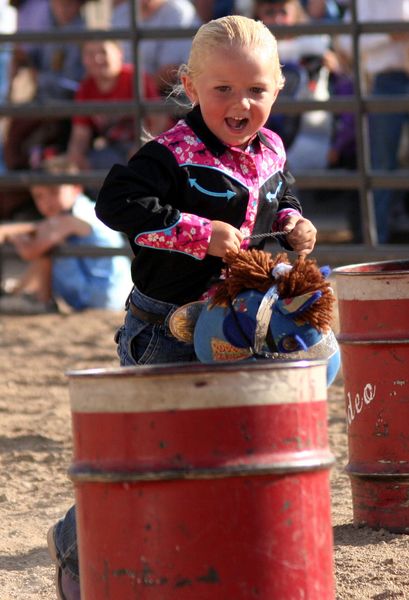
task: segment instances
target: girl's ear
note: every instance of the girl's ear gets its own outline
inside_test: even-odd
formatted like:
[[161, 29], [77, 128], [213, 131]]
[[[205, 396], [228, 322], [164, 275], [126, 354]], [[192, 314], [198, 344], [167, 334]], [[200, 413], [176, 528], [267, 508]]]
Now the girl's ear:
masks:
[[191, 77], [184, 73], [181, 77], [181, 81], [187, 96], [193, 105], [197, 104], [198, 98], [195, 87], [191, 78]]
[[277, 86], [275, 93], [274, 99], [272, 105], [274, 104], [280, 91], [280, 90]]

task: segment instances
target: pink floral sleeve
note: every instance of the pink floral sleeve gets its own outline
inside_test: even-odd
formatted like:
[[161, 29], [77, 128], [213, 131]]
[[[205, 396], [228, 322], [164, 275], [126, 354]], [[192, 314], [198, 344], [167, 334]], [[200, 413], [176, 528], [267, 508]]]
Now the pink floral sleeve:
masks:
[[282, 228], [285, 221], [289, 216], [296, 215], [302, 217], [301, 213], [295, 209], [289, 208], [279, 210], [276, 216], [275, 220], [273, 224], [273, 231], [282, 231]]
[[158, 231], [146, 232], [137, 235], [134, 241], [138, 245], [152, 248], [170, 250], [185, 253], [197, 259], [202, 260], [206, 255], [209, 244], [212, 231], [211, 220], [187, 213], [182, 213], [180, 219], [172, 227]]

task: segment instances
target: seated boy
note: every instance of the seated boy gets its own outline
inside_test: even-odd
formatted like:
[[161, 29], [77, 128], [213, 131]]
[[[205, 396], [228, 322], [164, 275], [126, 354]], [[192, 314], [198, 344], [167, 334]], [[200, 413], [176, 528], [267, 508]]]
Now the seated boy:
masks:
[[[16, 44], [10, 92], [11, 99], [17, 102], [23, 98], [25, 102], [33, 101], [45, 105], [72, 99], [84, 72], [79, 45], [76, 41], [68, 41], [63, 38], [59, 41], [44, 43]], [[29, 169], [31, 153], [36, 146], [44, 146], [55, 144], [65, 150], [70, 128], [70, 120], [66, 118], [18, 117], [10, 118], [5, 131], [4, 148], [4, 158], [7, 169]], [[87, 0], [50, 0], [46, 3], [37, 1], [19, 6], [18, 31], [42, 29], [57, 34], [75, 33], [86, 30], [86, 23], [80, 11]], [[25, 81], [19, 82], [20, 68], [28, 69], [30, 86]], [[30, 14], [24, 14], [27, 9]]]
[[[105, 113], [74, 117], [68, 146], [68, 158], [81, 169], [99, 169], [110, 168], [115, 162], [126, 163], [136, 149], [134, 119], [132, 114], [125, 115], [109, 112], [109, 103]], [[123, 51], [120, 43], [114, 40], [94, 40], [83, 43], [82, 58], [86, 73], [75, 96], [76, 102], [89, 101], [107, 102], [128, 101], [134, 99], [134, 66], [123, 62]], [[142, 122], [143, 128], [153, 135], [159, 134], [169, 126], [169, 118], [165, 115], [146, 115]], [[158, 99], [159, 95], [153, 79], [145, 74], [142, 80], [141, 99]]]
[[[124, 243], [122, 236], [101, 223], [96, 217], [93, 202], [82, 193], [81, 186], [69, 183], [53, 185], [33, 185], [30, 189], [37, 209], [44, 218], [20, 227], [20, 232], [17, 226], [0, 225], [0, 243], [6, 241], [12, 244], [21, 258], [30, 263], [27, 270], [9, 293], [0, 297], [0, 309], [4, 312], [21, 312], [32, 314], [57, 311], [55, 300], [61, 299], [74, 310], [93, 308], [118, 310], [122, 308], [131, 288], [130, 275], [130, 259], [125, 256], [104, 256], [96, 258], [85, 256], [53, 257], [50, 251], [63, 243], [72, 246], [81, 246], [122, 247]], [[77, 172], [66, 161], [65, 157], [53, 157], [44, 164], [44, 168], [51, 173], [72, 173]]]

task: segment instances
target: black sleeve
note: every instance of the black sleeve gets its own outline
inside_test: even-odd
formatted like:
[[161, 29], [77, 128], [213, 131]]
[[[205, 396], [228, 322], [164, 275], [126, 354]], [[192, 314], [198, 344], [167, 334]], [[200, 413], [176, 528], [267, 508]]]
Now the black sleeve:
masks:
[[171, 152], [159, 143], [152, 141], [143, 146], [130, 160], [128, 165], [115, 164], [108, 174], [99, 192], [95, 207], [97, 216], [101, 221], [112, 229], [122, 232], [132, 239], [139, 233], [164, 229], [172, 226], [179, 220], [180, 213], [177, 207], [178, 190], [183, 182], [183, 173]]
[[[293, 193], [290, 187], [295, 183], [295, 179], [288, 169], [283, 172], [284, 186], [284, 192], [279, 201], [278, 211], [284, 209], [289, 208], [297, 210], [302, 215], [302, 209], [301, 205], [299, 201]], [[288, 243], [285, 237], [277, 239], [279, 243], [285, 250], [293, 250], [292, 246]]]
[[290, 208], [296, 210], [302, 214], [302, 208], [300, 203], [297, 197], [292, 193], [291, 186], [295, 183], [295, 179], [288, 169], [283, 172], [284, 190], [283, 195], [280, 197], [277, 211], [284, 209]]

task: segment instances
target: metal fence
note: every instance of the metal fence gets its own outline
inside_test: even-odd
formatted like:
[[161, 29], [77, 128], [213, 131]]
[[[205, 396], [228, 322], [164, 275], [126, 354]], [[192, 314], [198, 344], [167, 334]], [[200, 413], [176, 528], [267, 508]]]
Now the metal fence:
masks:
[[[362, 33], [409, 32], [409, 22], [371, 22], [361, 23], [357, 22], [356, 0], [351, 0], [351, 22], [317, 22], [289, 27], [270, 27], [271, 31], [279, 37], [284, 33], [293, 35], [346, 34], [351, 36], [354, 53], [353, 67], [354, 91], [351, 96], [324, 100], [299, 100], [279, 98], [275, 107], [280, 113], [294, 115], [316, 110], [326, 111], [333, 114], [351, 111], [356, 119], [357, 167], [355, 171], [345, 170], [318, 170], [295, 173], [298, 190], [356, 190], [359, 194], [359, 210], [364, 241], [359, 244], [318, 244], [313, 254], [320, 260], [328, 260], [331, 264], [400, 258], [409, 256], [409, 239], [402, 244], [378, 245], [377, 240], [373, 204], [373, 190], [377, 188], [387, 188], [395, 190], [409, 190], [409, 169], [390, 171], [372, 171], [370, 167], [367, 125], [367, 114], [379, 112], [390, 113], [401, 111], [408, 112], [409, 95], [376, 97], [364, 95], [360, 77], [361, 68], [360, 63], [359, 40]], [[174, 103], [165, 100], [144, 102], [141, 98], [141, 83], [136, 68], [134, 80], [135, 99], [131, 102], [102, 103], [98, 102], [84, 102], [80, 104], [60, 101], [52, 105], [42, 105], [34, 103], [15, 104], [6, 102], [0, 105], [0, 117], [39, 117], [47, 119], [108, 112], [122, 114], [132, 114], [135, 118], [135, 139], [142, 140], [141, 123], [143, 116], [151, 112], [174, 112]], [[118, 30], [95, 29], [79, 32], [21, 32], [13, 34], [0, 34], [0, 44], [23, 42], [47, 43], [55, 41], [66, 41], [79, 42], [92, 39], [105, 39], [132, 40], [134, 64], [138, 62], [138, 49], [140, 41], [146, 39], [169, 39], [192, 38], [196, 29], [145, 29], [138, 26], [136, 2], [129, 0], [132, 18], [130, 28]], [[106, 171], [88, 171], [73, 175], [55, 175], [25, 171], [10, 171], [0, 175], [0, 188], [24, 188], [34, 183], [52, 184], [66, 182], [77, 183], [94, 188], [101, 184], [106, 175]], [[88, 249], [88, 253], [97, 254], [104, 253], [103, 249]], [[57, 252], [64, 254], [63, 248]]]

